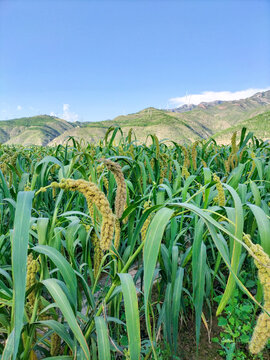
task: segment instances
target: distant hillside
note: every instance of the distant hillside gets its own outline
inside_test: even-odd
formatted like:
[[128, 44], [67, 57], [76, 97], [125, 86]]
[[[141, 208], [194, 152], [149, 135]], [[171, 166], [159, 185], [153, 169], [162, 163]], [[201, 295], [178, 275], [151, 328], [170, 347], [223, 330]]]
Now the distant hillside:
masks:
[[217, 105], [221, 105], [222, 106], [217, 109], [223, 108], [223, 104], [227, 110], [228, 109], [229, 109], [233, 106], [239, 106], [246, 111], [252, 109], [256, 108], [259, 106], [265, 106], [269, 105], [270, 101], [270, 91], [267, 91], [263, 92], [259, 92], [248, 98], [238, 100], [230, 101], [224, 101], [218, 100], [210, 102], [203, 102], [197, 105], [191, 104], [188, 105], [186, 104], [180, 107], [169, 110], [173, 112], [178, 112], [180, 113], [189, 111], [195, 109], [202, 109], [204, 110], [213, 108], [217, 106]]
[[270, 91], [258, 93], [248, 98], [234, 101], [224, 101], [217, 104], [217, 102], [201, 103], [190, 111], [178, 114], [177, 114], [181, 119], [185, 119], [189, 124], [195, 128], [199, 125], [206, 127], [210, 131], [209, 135], [212, 135], [219, 131], [224, 130], [236, 125], [240, 122], [270, 110]]
[[[225, 134], [231, 134], [232, 130], [244, 126], [250, 130], [254, 131], [255, 135], [264, 139], [270, 139], [270, 133], [269, 114], [266, 113], [270, 111], [270, 91], [255, 94], [255, 95], [249, 98], [235, 101], [218, 101], [207, 103], [202, 103], [196, 106], [192, 105], [170, 110], [163, 110], [152, 108], [148, 108], [133, 114], [119, 116], [112, 120], [98, 122], [70, 123], [64, 120], [46, 115], [5, 121], [0, 122], [0, 142], [5, 143], [11, 143], [49, 145], [53, 145], [62, 143], [70, 136], [77, 138], [84, 138], [85, 140], [95, 142], [104, 137], [107, 129], [111, 126], [120, 126], [125, 136], [131, 127], [135, 132], [138, 140], [144, 142], [148, 133], [155, 133], [159, 139], [168, 139], [183, 143], [193, 141], [197, 139], [205, 139], [218, 133], [217, 140], [220, 142], [225, 141]], [[264, 128], [258, 126], [254, 124], [263, 120]], [[265, 113], [259, 121], [257, 115]]]
[[0, 142], [8, 144], [15, 144], [30, 145], [28, 144], [44, 145], [48, 144], [50, 141], [57, 137], [64, 132], [69, 129], [73, 129], [74, 125], [64, 120], [54, 117], [46, 115], [41, 115], [39, 116], [4, 121], [0, 121]]
[[[249, 98], [241, 100], [221, 102], [217, 101], [209, 103], [202, 103], [197, 106], [191, 106], [189, 111], [186, 107], [184, 112], [175, 111], [178, 109], [166, 110], [160, 110], [153, 108], [148, 108], [133, 114], [123, 116], [119, 116], [112, 120], [108, 121], [81, 123], [79, 128], [68, 130], [58, 138], [54, 139], [50, 144], [57, 144], [62, 142], [68, 136], [72, 135], [85, 138], [92, 141], [103, 136], [109, 126], [121, 126], [124, 134], [128, 134], [128, 129], [132, 127], [136, 134], [138, 140], [144, 141], [148, 133], [155, 133], [159, 139], [172, 139], [181, 143], [212, 136], [218, 132], [232, 127], [243, 121], [270, 110], [270, 91], [255, 94]], [[264, 138], [270, 138], [270, 125], [269, 127]]]
[[217, 133], [214, 137], [218, 142], [222, 142], [224, 144], [229, 143], [231, 138], [232, 133], [235, 131], [239, 131], [244, 127], [245, 127], [250, 131], [254, 133], [259, 139], [270, 139], [270, 111], [264, 113], [243, 121], [238, 124], [227, 129]]
[[57, 138], [52, 141], [49, 145], [52, 145], [62, 143], [64, 139], [70, 136], [83, 137], [88, 140], [92, 141], [105, 135], [107, 129], [111, 126], [120, 126], [122, 129], [125, 136], [128, 132], [131, 127], [135, 132], [139, 141], [144, 141], [149, 133], [155, 133], [159, 139], [168, 139], [183, 142], [188, 142], [197, 138], [205, 138], [209, 136], [210, 132], [199, 124], [196, 124], [196, 128], [191, 126], [188, 121], [182, 119], [175, 114], [166, 112], [166, 111], [153, 108], [148, 108], [139, 112], [124, 116], [117, 117], [113, 120], [98, 122], [81, 123], [79, 128], [68, 130]]

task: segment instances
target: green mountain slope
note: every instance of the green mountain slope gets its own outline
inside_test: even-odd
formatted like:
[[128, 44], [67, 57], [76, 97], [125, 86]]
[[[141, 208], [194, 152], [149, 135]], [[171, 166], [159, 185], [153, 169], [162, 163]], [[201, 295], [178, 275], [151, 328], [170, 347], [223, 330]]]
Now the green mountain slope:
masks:
[[216, 102], [210, 103], [202, 103], [188, 112], [176, 114], [181, 118], [189, 122], [189, 124], [195, 128], [199, 125], [207, 128], [212, 136], [216, 132], [224, 130], [236, 125], [240, 122], [270, 110], [270, 91], [264, 91], [256, 94], [248, 98], [234, 101], [226, 101], [216, 104]]
[[230, 142], [231, 137], [232, 133], [236, 131], [240, 131], [243, 127], [245, 127], [250, 131], [254, 133], [258, 138], [263, 139], [270, 139], [270, 111], [264, 113], [243, 121], [238, 124], [227, 129], [217, 133], [214, 137], [218, 142], [221, 142], [225, 144]]
[[199, 137], [203, 138], [209, 135], [205, 129], [199, 125], [196, 126], [196, 129], [190, 126], [189, 122], [180, 118], [173, 113], [169, 113], [165, 111], [152, 108], [148, 108], [139, 112], [125, 116], [119, 116], [113, 120], [98, 122], [80, 123], [80, 128], [68, 130], [57, 138], [52, 141], [49, 145], [52, 145], [62, 143], [67, 136], [83, 137], [89, 141], [93, 141], [104, 136], [109, 126], [120, 126], [122, 129], [125, 136], [128, 132], [131, 127], [135, 132], [139, 141], [144, 141], [149, 133], [155, 133], [159, 139], [172, 139], [177, 141], [186, 142], [193, 140]]
[[[55, 144], [62, 143], [66, 137], [74, 135], [79, 138], [82, 137], [90, 141], [95, 141], [96, 138], [101, 138], [105, 133], [109, 126], [121, 126], [125, 136], [131, 126], [136, 134], [138, 140], [145, 141], [146, 137], [149, 133], [155, 133], [159, 139], [172, 139], [179, 142], [188, 142], [203, 138], [207, 138], [223, 130], [228, 129], [244, 121], [270, 109], [270, 91], [255, 94], [250, 98], [234, 101], [205, 103], [192, 107], [190, 111], [178, 112], [176, 108], [169, 111], [152, 108], [145, 109], [136, 113], [123, 116], [119, 116], [109, 121], [80, 123], [81, 129], [68, 130], [58, 138], [54, 139], [51, 144]], [[264, 135], [264, 138], [270, 138], [270, 128]]]
[[[47, 145], [53, 145], [62, 143], [70, 136], [95, 142], [104, 137], [109, 126], [120, 126], [125, 136], [128, 132], [132, 127], [139, 141], [144, 142], [148, 134], [155, 133], [159, 139], [168, 139], [183, 143], [193, 141], [197, 139], [204, 139], [219, 133], [217, 139], [219, 142], [226, 141], [225, 134], [231, 134], [234, 129], [239, 129], [245, 125], [250, 131], [254, 131], [255, 135], [264, 139], [270, 139], [270, 129], [267, 112], [270, 112], [270, 91], [255, 94], [255, 95], [249, 98], [235, 101], [217, 101], [210, 103], [202, 103], [196, 106], [189, 106], [182, 109], [163, 110], [152, 108], [148, 108], [133, 114], [119, 116], [112, 120], [98, 122], [70, 123], [64, 120], [46, 115], [5, 121], [0, 122], [0, 142], [9, 144], [11, 143]], [[258, 127], [257, 124], [257, 115], [266, 113], [263, 123], [266, 128]]]
[[44, 145], [48, 144], [50, 141], [57, 137], [64, 132], [69, 129], [73, 129], [74, 125], [64, 120], [54, 117], [46, 115], [34, 116], [36, 117], [23, 118], [5, 121], [0, 121], [0, 142], [8, 144], [15, 144], [30, 145], [28, 144]]

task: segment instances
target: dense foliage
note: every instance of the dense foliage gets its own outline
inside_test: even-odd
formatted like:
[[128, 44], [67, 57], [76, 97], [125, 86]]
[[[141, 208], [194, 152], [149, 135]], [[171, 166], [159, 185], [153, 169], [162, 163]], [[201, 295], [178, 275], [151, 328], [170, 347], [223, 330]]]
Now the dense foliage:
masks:
[[[150, 145], [137, 144], [132, 129], [125, 139], [119, 128], [111, 128], [101, 142], [95, 145], [75, 141], [72, 137], [64, 146], [50, 147], [31, 146], [27, 147], [1, 145], [0, 150], [0, 217], [0, 347], [1, 359], [133, 359], [181, 359], [179, 330], [183, 323], [193, 321], [198, 344], [202, 325], [208, 329], [214, 315], [222, 315], [219, 325], [224, 326], [223, 337], [220, 341], [224, 353], [228, 351], [248, 354], [248, 344], [253, 328], [244, 326], [239, 317], [241, 310], [245, 318], [252, 317], [255, 323], [259, 313], [262, 325], [256, 327], [249, 348], [254, 353], [262, 353], [270, 333], [270, 259], [270, 210], [270, 144], [259, 140], [244, 129], [237, 135], [233, 134], [230, 146], [218, 146], [214, 140], [196, 142], [189, 146], [182, 146], [173, 142], [159, 142], [156, 136], [149, 135]], [[232, 316], [231, 301], [235, 301], [236, 291], [240, 303], [233, 312], [239, 318], [232, 323], [227, 319]], [[244, 340], [238, 346], [228, 328]], [[166, 344], [166, 354], [163, 358], [161, 344]], [[241, 327], [235, 326], [235, 321], [241, 322]]]

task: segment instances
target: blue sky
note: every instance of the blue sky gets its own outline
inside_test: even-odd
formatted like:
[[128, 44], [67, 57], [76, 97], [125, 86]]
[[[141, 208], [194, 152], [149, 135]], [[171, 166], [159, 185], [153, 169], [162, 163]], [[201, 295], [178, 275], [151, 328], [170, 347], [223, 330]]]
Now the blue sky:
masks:
[[211, 100], [217, 98], [228, 99], [248, 96], [257, 90], [270, 88], [270, 1], [229, 1], [175, 1], [112, 0], [108, 1], [79, 0], [75, 1], [45, 0], [0, 0], [0, 120], [40, 114], [56, 114], [68, 120], [93, 121], [105, 120], [123, 114], [135, 112], [150, 106], [165, 108], [188, 103]]

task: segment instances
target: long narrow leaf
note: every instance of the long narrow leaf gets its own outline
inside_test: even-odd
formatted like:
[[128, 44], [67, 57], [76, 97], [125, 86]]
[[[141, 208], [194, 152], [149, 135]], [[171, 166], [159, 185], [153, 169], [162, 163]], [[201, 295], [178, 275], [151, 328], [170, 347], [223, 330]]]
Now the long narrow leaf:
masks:
[[43, 254], [47, 256], [52, 260], [59, 270], [61, 274], [70, 293], [70, 296], [73, 301], [73, 306], [75, 310], [77, 306], [77, 281], [76, 276], [72, 267], [68, 261], [64, 258], [62, 254], [57, 251], [56, 249], [46, 245], [38, 245], [33, 248], [33, 250], [39, 253]]
[[195, 309], [196, 325], [196, 343], [198, 348], [199, 342], [200, 331], [201, 321], [201, 317], [203, 302], [205, 291], [204, 289], [205, 285], [206, 258], [206, 251], [205, 246], [202, 240], [203, 240], [204, 223], [201, 219], [196, 223], [195, 230], [194, 241], [192, 249], [192, 269], [193, 277], [192, 275], [193, 287], [193, 300]]
[[270, 256], [270, 222], [268, 218], [262, 209], [255, 205], [249, 204], [248, 204], [254, 215], [256, 219], [258, 226], [261, 243], [261, 245], [266, 253]]
[[143, 264], [144, 262], [144, 300], [146, 323], [147, 329], [151, 342], [153, 351], [155, 351], [153, 346], [150, 323], [149, 316], [149, 308], [148, 304], [153, 277], [156, 264], [161, 241], [163, 236], [164, 231], [167, 224], [174, 211], [170, 209], [166, 208], [161, 208], [157, 213], [152, 220], [147, 233], [145, 242], [144, 255]]
[[[234, 212], [235, 217], [234, 222], [235, 222], [234, 231], [234, 236], [240, 240], [242, 240], [243, 232], [244, 221], [242, 205], [240, 198], [234, 189], [230, 185], [225, 185], [231, 194], [233, 198], [235, 207]], [[232, 273], [230, 273], [226, 287], [224, 293], [217, 309], [216, 314], [219, 315], [227, 304], [231, 296], [235, 287], [235, 281], [234, 277]], [[240, 243], [233, 239], [233, 246], [231, 262], [231, 267], [236, 274], [239, 266], [239, 264], [242, 247]]]
[[182, 288], [183, 283], [184, 269], [180, 267], [177, 271], [176, 275], [176, 279], [175, 279], [173, 292], [172, 307], [172, 314], [173, 334], [173, 338], [174, 350], [176, 353], [177, 349], [178, 327], [179, 321], [179, 317], [181, 302], [181, 298], [182, 292], [183, 286]]
[[131, 360], [140, 360], [140, 348], [141, 344], [140, 337], [140, 326], [138, 304], [136, 290], [133, 280], [130, 274], [119, 274], [121, 282], [124, 299], [125, 311], [127, 326], [128, 335], [129, 343], [129, 352]]
[[90, 359], [90, 354], [88, 346], [81, 330], [77, 322], [74, 314], [70, 304], [64, 292], [58, 283], [57, 279], [49, 279], [41, 281], [47, 288], [61, 311], [79, 343], [80, 343], [82, 349], [87, 360]]
[[[17, 203], [14, 222], [14, 231], [12, 237], [12, 258], [13, 292], [13, 315], [12, 324], [14, 331], [14, 335], [9, 339], [13, 339], [12, 353], [13, 359], [16, 359], [20, 341], [20, 337], [23, 325], [23, 319], [26, 285], [26, 278], [27, 250], [29, 237], [30, 215], [31, 217], [32, 200], [35, 192], [18, 192]], [[9, 351], [5, 351], [5, 356], [9, 356]], [[3, 354], [3, 359], [8, 359], [9, 357], [5, 358]]]
[[95, 322], [97, 334], [98, 346], [98, 352], [99, 360], [109, 360], [111, 359], [110, 352], [110, 347], [107, 327], [104, 318], [100, 316], [101, 317], [95, 317]]

